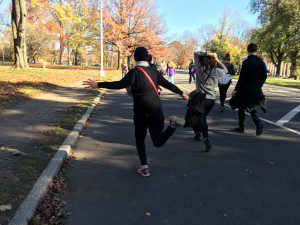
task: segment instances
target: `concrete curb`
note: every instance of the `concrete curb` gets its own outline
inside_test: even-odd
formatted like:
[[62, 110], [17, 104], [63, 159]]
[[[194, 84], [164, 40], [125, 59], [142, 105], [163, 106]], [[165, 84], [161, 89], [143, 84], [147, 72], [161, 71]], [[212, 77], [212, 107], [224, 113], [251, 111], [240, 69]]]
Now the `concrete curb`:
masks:
[[96, 105], [100, 100], [105, 93], [103, 92], [98, 95], [94, 100], [92, 105], [87, 109], [85, 113], [82, 117], [77, 123], [73, 129], [73, 131], [69, 134], [60, 147], [57, 152], [51, 160], [46, 168], [42, 173], [36, 182], [28, 195], [22, 203], [16, 212], [14, 216], [8, 225], [27, 225], [29, 220], [32, 218], [39, 204], [40, 200], [47, 192], [49, 183], [52, 181], [59, 171], [65, 158], [66, 158], [68, 154], [76, 143], [81, 131], [94, 109]]

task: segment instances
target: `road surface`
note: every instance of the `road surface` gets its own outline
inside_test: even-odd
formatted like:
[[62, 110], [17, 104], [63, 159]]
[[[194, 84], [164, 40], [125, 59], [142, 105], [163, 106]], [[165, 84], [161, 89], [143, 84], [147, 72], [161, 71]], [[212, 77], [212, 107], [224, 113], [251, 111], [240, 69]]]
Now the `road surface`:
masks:
[[[299, 90], [273, 86], [266, 86], [265, 91], [268, 101], [268, 114], [261, 114], [265, 121], [265, 133], [260, 137], [255, 137], [255, 128], [249, 116], [246, 121], [246, 134], [232, 134], [229, 130], [237, 125], [237, 112], [229, 109], [224, 113], [219, 113], [217, 104], [209, 116], [210, 137], [214, 147], [212, 153], [203, 153], [204, 147], [203, 141], [197, 143], [193, 139], [193, 132], [189, 129], [178, 129], [175, 134], [162, 149], [155, 149], [147, 137], [147, 150], [152, 176], [148, 178], [142, 178], [135, 172], [139, 162], [135, 148], [134, 131], [132, 120], [132, 100], [122, 91], [110, 91], [92, 119], [92, 125], [84, 129], [84, 135], [75, 149], [76, 159], [72, 160], [72, 166], [66, 176], [69, 189], [65, 197], [68, 205], [69, 216], [68, 223], [72, 225], [136, 225], [140, 224], [163, 225], [219, 225], [223, 224], [238, 225], [295, 225], [300, 223], [300, 144], [299, 140], [300, 124], [300, 117], [298, 113], [285, 124], [275, 124], [299, 105]], [[171, 115], [184, 116], [186, 103], [164, 89], [162, 99], [166, 118]], [[182, 89], [193, 90], [194, 84], [189, 85], [187, 72], [181, 72], [176, 77], [176, 82]]]

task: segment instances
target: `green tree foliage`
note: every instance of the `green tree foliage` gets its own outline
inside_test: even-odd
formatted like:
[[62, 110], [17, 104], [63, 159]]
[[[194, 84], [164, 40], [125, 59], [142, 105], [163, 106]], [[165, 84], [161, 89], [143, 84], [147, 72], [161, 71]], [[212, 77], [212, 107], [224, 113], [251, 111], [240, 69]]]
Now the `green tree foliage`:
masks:
[[289, 57], [291, 64], [291, 76], [296, 76], [297, 58], [299, 54], [300, 44], [300, 0], [251, 0], [251, 10], [255, 13], [259, 13], [259, 19], [262, 27], [258, 29], [253, 31], [253, 35], [252, 38], [257, 40], [258, 43], [262, 50], [266, 51], [269, 56], [274, 63], [274, 60], [277, 67], [277, 74], [280, 70], [280, 60], [283, 60], [285, 56]]

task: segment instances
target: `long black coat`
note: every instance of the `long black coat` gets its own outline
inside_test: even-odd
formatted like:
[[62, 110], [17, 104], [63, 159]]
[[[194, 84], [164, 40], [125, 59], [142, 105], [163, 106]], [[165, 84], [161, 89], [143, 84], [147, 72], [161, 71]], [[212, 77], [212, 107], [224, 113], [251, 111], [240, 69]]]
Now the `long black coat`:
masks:
[[236, 95], [230, 100], [230, 104], [233, 109], [240, 107], [248, 108], [252, 108], [256, 106], [260, 106], [265, 111], [265, 97], [262, 90], [262, 87], [266, 80], [267, 76], [267, 71], [265, 63], [257, 55], [251, 55], [243, 62], [240, 74], [239, 79], [235, 88], [235, 91], [237, 91]]

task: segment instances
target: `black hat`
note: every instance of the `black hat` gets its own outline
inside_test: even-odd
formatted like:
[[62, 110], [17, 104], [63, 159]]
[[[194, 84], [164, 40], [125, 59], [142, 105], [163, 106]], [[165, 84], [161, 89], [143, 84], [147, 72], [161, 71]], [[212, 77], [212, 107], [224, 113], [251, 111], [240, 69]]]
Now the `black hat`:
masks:
[[148, 61], [147, 59], [148, 63], [151, 63], [153, 58], [151, 54], [148, 54]]
[[144, 47], [137, 47], [134, 53], [134, 60], [137, 61], [148, 61], [149, 57], [148, 59], [148, 52], [146, 48]]

